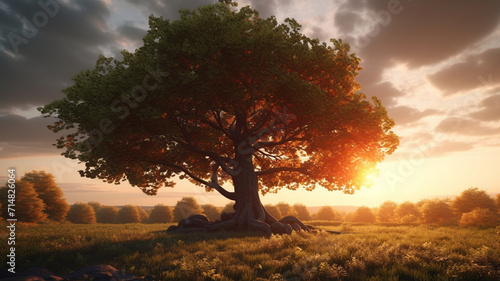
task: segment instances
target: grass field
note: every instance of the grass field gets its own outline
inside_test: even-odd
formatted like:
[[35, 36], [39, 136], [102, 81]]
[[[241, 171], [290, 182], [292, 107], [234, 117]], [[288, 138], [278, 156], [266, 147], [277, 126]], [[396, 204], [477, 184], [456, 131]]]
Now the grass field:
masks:
[[[40, 225], [18, 225], [16, 232], [16, 248], [17, 270], [22, 271], [33, 266], [42, 267], [61, 275], [92, 264], [107, 264], [139, 276], [151, 275], [160, 280], [500, 280], [500, 228], [479, 229], [452, 227], [408, 226], [379, 226], [369, 225], [347, 226], [321, 226], [325, 229], [336, 230], [350, 230], [354, 233], [340, 235], [301, 233], [267, 238], [239, 233], [226, 233], [170, 235], [165, 232], [167, 224], [105, 224], [85, 225], [63, 224], [44, 224]], [[6, 232], [2, 231], [1, 262], [5, 266], [7, 249]], [[6, 229], [4, 222], [1, 229]]]

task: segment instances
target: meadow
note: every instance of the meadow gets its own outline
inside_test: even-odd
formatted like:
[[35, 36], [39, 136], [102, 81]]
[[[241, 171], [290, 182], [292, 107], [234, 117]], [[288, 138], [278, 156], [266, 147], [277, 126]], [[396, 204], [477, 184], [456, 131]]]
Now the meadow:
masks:
[[[92, 264], [108, 264], [138, 276], [151, 276], [158, 280], [500, 280], [500, 228], [470, 228], [415, 225], [400, 226], [335, 224], [320, 226], [324, 229], [350, 232], [345, 234], [337, 235], [324, 232], [314, 234], [302, 232], [282, 236], [274, 235], [269, 238], [241, 233], [226, 232], [199, 234], [166, 234], [166, 230], [170, 224], [94, 224], [88, 225], [47, 223], [36, 225], [19, 224], [16, 231], [17, 270], [22, 271], [32, 266], [42, 267], [61, 275]], [[7, 244], [3, 230], [0, 253], [7, 253]], [[0, 257], [3, 266], [6, 261], [6, 254]], [[1, 227], [5, 230], [5, 221]]]

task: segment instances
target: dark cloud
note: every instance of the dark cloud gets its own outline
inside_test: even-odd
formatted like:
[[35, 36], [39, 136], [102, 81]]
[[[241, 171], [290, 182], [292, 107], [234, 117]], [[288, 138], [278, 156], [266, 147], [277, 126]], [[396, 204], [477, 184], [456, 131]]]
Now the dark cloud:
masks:
[[195, 9], [200, 6], [212, 4], [218, 1], [214, 0], [192, 0], [188, 1], [184, 0], [148, 0], [142, 1], [128, 0], [124, 1], [133, 5], [137, 8], [142, 10], [145, 16], [148, 16], [152, 14], [155, 16], [162, 16], [168, 19], [175, 20], [180, 19], [179, 12], [180, 9]]
[[457, 117], [448, 117], [439, 123], [435, 129], [438, 133], [449, 133], [462, 135], [469, 136], [484, 136], [489, 135], [500, 134], [500, 128], [494, 128], [483, 125], [480, 121], [463, 118]]
[[142, 38], [146, 35], [147, 31], [143, 29], [136, 27], [132, 24], [130, 24], [126, 23], [118, 27], [117, 30], [121, 37], [127, 40], [136, 44], [142, 42]]
[[477, 88], [494, 86], [500, 84], [500, 67], [500, 48], [494, 48], [485, 51], [477, 55], [470, 56], [463, 62], [454, 64], [428, 77], [431, 83], [442, 91], [446, 95], [450, 95]]
[[499, 121], [500, 119], [500, 90], [499, 93], [488, 97], [482, 100], [479, 105], [480, 109], [476, 111], [471, 113], [470, 116], [473, 118], [484, 121]]
[[[437, 63], [462, 52], [489, 35], [497, 28], [500, 18], [500, 1], [492, 0], [479, 1], [457, 0], [436, 1], [432, 0], [422, 0], [418, 1], [365, 1], [371, 21], [378, 20], [379, 34], [366, 34], [371, 39], [367, 47], [363, 48], [361, 53], [371, 59], [379, 58], [384, 59], [389, 58], [393, 61], [406, 64], [411, 68]], [[392, 4], [400, 2], [399, 6]]]
[[52, 125], [56, 119], [52, 118], [37, 117], [29, 119], [16, 115], [4, 115], [0, 117], [0, 130], [2, 133], [0, 136], [0, 159], [4, 159], [18, 157], [23, 157], [45, 155], [57, 155], [62, 152], [53, 146], [59, 135], [54, 133], [47, 128], [48, 125]]
[[396, 124], [403, 126], [413, 123], [422, 119], [423, 118], [441, 113], [440, 111], [432, 109], [428, 109], [421, 111], [417, 109], [406, 106], [399, 106], [388, 108], [388, 115], [393, 118]]
[[415, 1], [405, 0], [382, 1], [348, 0], [341, 5], [334, 15], [334, 23], [340, 32], [338, 36], [351, 44], [362, 61], [363, 70], [358, 79], [363, 90], [368, 95], [376, 95], [389, 104], [395, 104], [394, 97], [404, 97], [405, 93], [399, 92], [388, 84], [380, 88], [380, 83], [386, 82], [382, 76], [385, 69], [397, 64], [404, 64], [410, 69], [438, 63], [469, 49], [473, 45], [488, 37], [498, 26], [500, 18], [500, 1], [490, 0], [483, 1], [451, 0], [442, 1], [426, 0]]
[[[0, 110], [10, 111], [15, 108], [23, 109], [44, 104], [62, 97], [61, 90], [70, 83], [71, 77], [83, 69], [93, 67], [101, 48], [113, 42], [114, 36], [109, 33], [106, 21], [110, 12], [105, 4], [98, 0], [74, 2], [64, 5], [59, 2], [50, 1], [58, 6], [52, 6], [47, 12], [34, 0], [28, 1], [11, 1], [2, 4], [7, 7], [3, 12], [1, 20], [0, 33], [4, 39], [0, 42], [0, 74], [2, 80], [0, 87], [1, 103]], [[44, 17], [39, 15], [46, 15], [46, 21], [42, 21]]]

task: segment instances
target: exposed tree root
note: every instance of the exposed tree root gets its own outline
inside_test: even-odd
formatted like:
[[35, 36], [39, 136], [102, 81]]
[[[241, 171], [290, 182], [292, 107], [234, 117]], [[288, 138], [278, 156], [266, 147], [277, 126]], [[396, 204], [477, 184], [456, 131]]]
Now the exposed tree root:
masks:
[[278, 221], [267, 213], [266, 210], [264, 220], [259, 220], [250, 216], [244, 211], [229, 213], [223, 213], [220, 221], [211, 222], [208, 218], [202, 215], [194, 215], [180, 221], [177, 226], [172, 226], [168, 228], [167, 232], [172, 233], [214, 232], [223, 230], [236, 231], [247, 231], [260, 233], [266, 236], [270, 236], [272, 234], [290, 234], [294, 231], [318, 231], [317, 229], [311, 226], [307, 226], [298, 219], [294, 217], [290, 216], [285, 217]]

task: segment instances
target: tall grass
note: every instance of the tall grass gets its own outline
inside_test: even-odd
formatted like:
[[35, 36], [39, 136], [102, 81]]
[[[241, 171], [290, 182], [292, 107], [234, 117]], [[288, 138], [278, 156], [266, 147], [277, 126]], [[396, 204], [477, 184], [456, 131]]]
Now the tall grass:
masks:
[[[500, 280], [500, 229], [484, 229], [449, 227], [352, 225], [322, 226], [330, 230], [341, 230], [347, 227], [352, 233], [342, 235], [302, 233], [264, 238], [259, 236], [225, 232], [220, 233], [172, 235], [165, 232], [166, 224], [147, 225], [141, 224], [115, 225], [99, 224], [95, 225], [50, 224], [46, 225], [21, 225], [16, 232], [19, 241], [16, 246], [18, 266], [21, 270], [33, 266], [41, 266], [61, 275], [89, 264], [105, 263], [140, 276], [153, 276], [159, 280]], [[2, 253], [6, 252], [8, 246], [4, 242], [0, 247]], [[1, 263], [6, 264], [4, 254]]]

